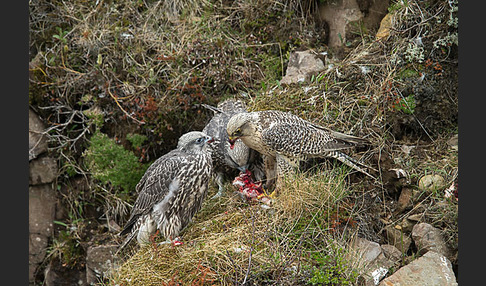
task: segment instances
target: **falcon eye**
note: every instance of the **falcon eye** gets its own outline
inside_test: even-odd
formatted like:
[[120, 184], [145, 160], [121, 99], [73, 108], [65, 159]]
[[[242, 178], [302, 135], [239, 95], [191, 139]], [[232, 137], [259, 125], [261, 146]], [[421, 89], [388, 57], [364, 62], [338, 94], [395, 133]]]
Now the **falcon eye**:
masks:
[[196, 139], [196, 143], [202, 143], [203, 142], [205, 138], [203, 137], [199, 137], [201, 138]]

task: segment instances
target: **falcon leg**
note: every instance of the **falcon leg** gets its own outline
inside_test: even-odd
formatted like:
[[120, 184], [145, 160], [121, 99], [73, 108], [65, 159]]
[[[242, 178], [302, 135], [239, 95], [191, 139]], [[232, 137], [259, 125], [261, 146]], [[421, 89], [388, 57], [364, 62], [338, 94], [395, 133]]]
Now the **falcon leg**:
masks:
[[177, 237], [173, 239], [169, 239], [165, 241], [161, 242], [158, 244], [159, 246], [168, 244], [172, 244], [172, 246], [178, 246], [183, 245], [183, 243], [180, 238], [181, 237]]
[[222, 196], [224, 191], [223, 182], [223, 174], [221, 173], [217, 173], [216, 176], [215, 181], [216, 179], [216, 183], [218, 186], [218, 192], [212, 197], [210, 198], [213, 199], [218, 198]]
[[290, 159], [280, 154], [277, 154], [276, 158], [277, 176], [277, 188], [281, 187], [283, 183], [283, 176], [287, 176], [293, 174], [298, 166], [299, 161], [295, 159], [293, 160]]
[[146, 219], [141, 224], [138, 230], [137, 236], [137, 240], [140, 245], [150, 243], [151, 241], [151, 236], [156, 232], [157, 228], [156, 222], [155, 221], [152, 217], [151, 215], [148, 215]]
[[276, 178], [276, 159], [277, 158], [266, 155], [264, 155], [264, 167], [266, 179], [266, 187], [269, 191], [275, 184]]
[[157, 231], [152, 235], [150, 235], [150, 239], [149, 237], [151, 243], [153, 244], [155, 243], [155, 239], [159, 233], [160, 232], [158, 228]]

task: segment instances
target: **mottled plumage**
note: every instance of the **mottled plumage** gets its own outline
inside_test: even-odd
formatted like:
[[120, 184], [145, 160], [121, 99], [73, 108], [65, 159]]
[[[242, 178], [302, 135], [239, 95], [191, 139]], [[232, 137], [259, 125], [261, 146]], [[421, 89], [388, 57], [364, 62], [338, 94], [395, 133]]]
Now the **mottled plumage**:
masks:
[[178, 237], [179, 233], [191, 220], [194, 215], [201, 207], [208, 190], [208, 183], [212, 174], [212, 162], [209, 144], [213, 139], [202, 132], [194, 131], [185, 134], [180, 138], [178, 148], [171, 151], [158, 159], [149, 167], [136, 188], [140, 193], [134, 205], [129, 219], [120, 235], [129, 234], [120, 248], [121, 249], [135, 237], [139, 243], [147, 243], [152, 235], [159, 229], [161, 235], [169, 241]]
[[373, 177], [362, 168], [358, 166], [356, 160], [338, 151], [360, 145], [367, 144], [368, 140], [334, 131], [310, 122], [290, 113], [269, 110], [247, 113], [242, 113], [232, 116], [227, 125], [227, 132], [232, 143], [239, 138], [249, 147], [265, 155], [265, 160], [267, 175], [267, 179], [274, 178], [291, 171], [295, 168], [299, 166], [299, 162], [310, 158], [323, 157], [332, 157], [337, 159], [357, 170]]
[[223, 189], [223, 184], [224, 178], [230, 177], [232, 179], [240, 172], [244, 172], [248, 169], [252, 172], [257, 180], [262, 180], [264, 176], [263, 166], [263, 162], [260, 156], [256, 151], [251, 149], [240, 140], [235, 141], [233, 148], [230, 148], [230, 144], [228, 140], [228, 135], [226, 131], [226, 127], [229, 120], [233, 115], [240, 113], [247, 113], [246, 105], [241, 101], [232, 99], [228, 99], [220, 103], [215, 107], [203, 104], [203, 106], [215, 112], [214, 115], [202, 131], [216, 140], [213, 152], [213, 163], [216, 180], [219, 190], [216, 196], [221, 196]]

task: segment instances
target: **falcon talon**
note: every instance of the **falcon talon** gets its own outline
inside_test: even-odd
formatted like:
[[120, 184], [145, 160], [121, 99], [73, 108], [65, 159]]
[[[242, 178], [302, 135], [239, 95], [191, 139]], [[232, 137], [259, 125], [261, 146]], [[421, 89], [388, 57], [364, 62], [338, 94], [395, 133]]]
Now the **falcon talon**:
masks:
[[183, 242], [178, 239], [180, 238], [177, 238], [172, 241], [172, 245], [175, 247], [176, 246], [180, 246], [184, 244]]

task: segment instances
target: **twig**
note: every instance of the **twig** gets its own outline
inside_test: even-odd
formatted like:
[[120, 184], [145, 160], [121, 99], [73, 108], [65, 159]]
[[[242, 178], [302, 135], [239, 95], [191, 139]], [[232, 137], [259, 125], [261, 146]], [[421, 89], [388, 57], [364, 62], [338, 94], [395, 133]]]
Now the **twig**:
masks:
[[141, 125], [144, 124], [146, 123], [141, 121], [133, 117], [124, 109], [123, 108], [120, 104], [117, 98], [111, 93], [110, 88], [110, 83], [108, 83], [107, 91], [108, 93], [114, 100], [118, 106], [125, 114], [126, 115], [130, 118], [136, 122]]
[[229, 259], [235, 270], [234, 273], [235, 271], [235, 277], [236, 275], [234, 283], [236, 286], [238, 279], [238, 271], [236, 271], [236, 264], [232, 258], [228, 250], [226, 248], [226, 253]]

